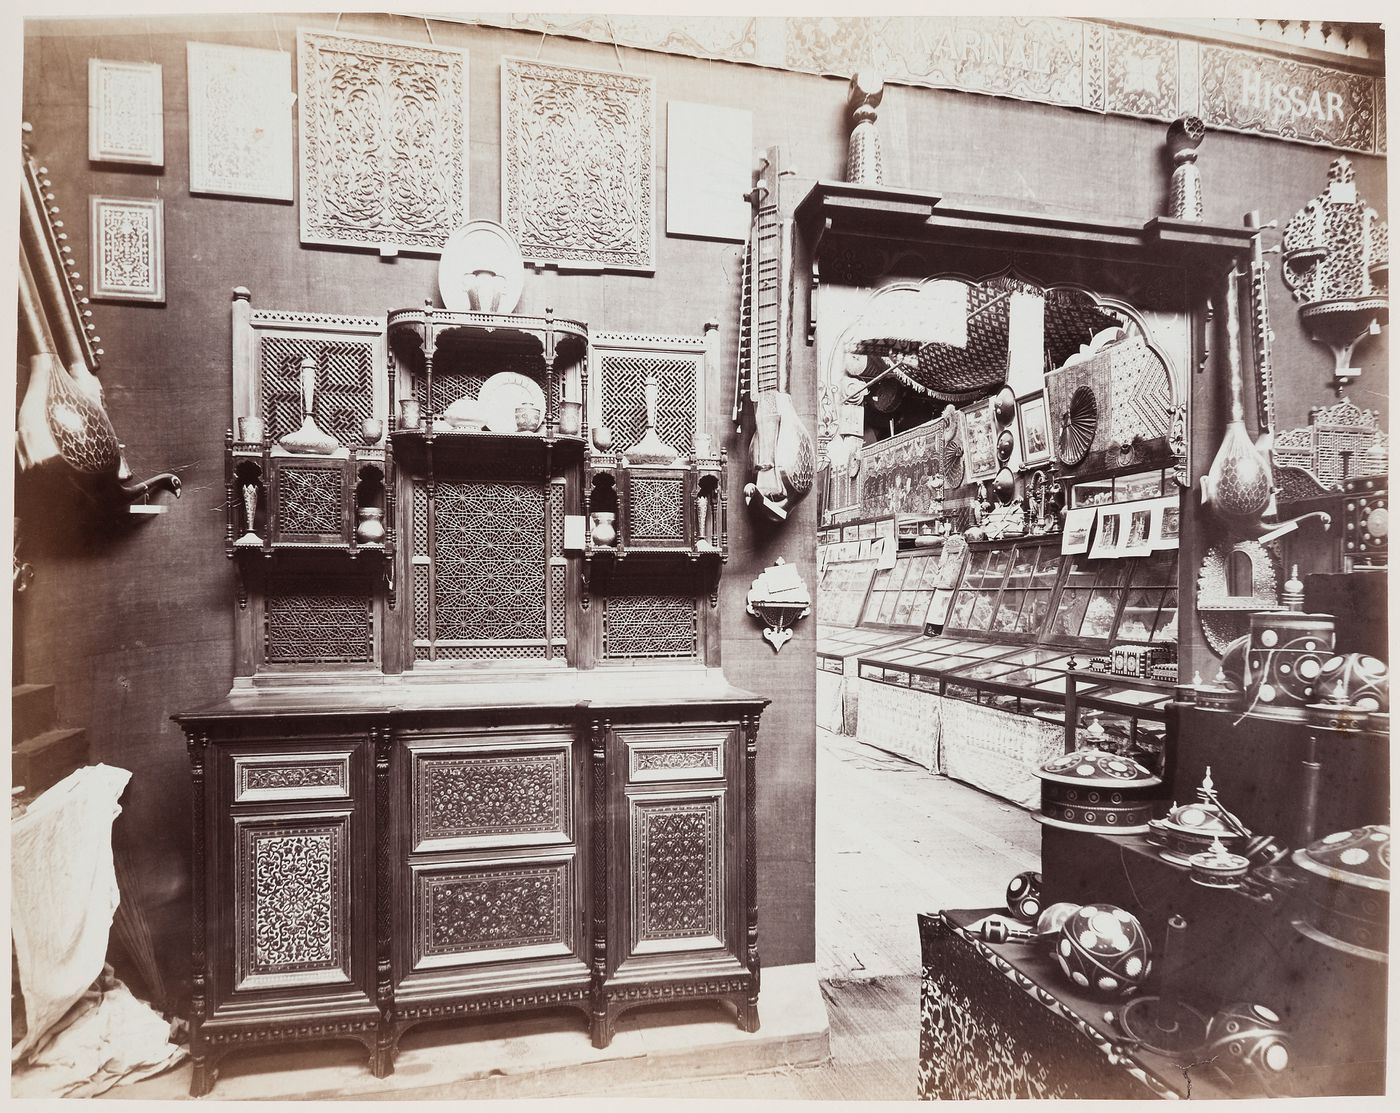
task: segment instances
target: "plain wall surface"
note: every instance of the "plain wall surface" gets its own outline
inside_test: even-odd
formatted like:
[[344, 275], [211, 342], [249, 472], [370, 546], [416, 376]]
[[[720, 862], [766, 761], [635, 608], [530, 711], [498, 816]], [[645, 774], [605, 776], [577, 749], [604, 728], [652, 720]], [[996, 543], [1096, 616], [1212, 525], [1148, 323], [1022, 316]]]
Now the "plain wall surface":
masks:
[[[164, 200], [166, 305], [95, 304], [108, 409], [138, 477], [168, 468], [181, 474], [185, 495], [163, 516], [96, 527], [78, 499], [25, 506], [21, 484], [22, 541], [38, 577], [17, 603], [17, 680], [58, 685], [60, 720], [89, 730], [95, 758], [134, 771], [116, 836], [134, 856], [138, 892], [169, 987], [184, 995], [188, 983], [190, 785], [183, 738], [169, 716], [221, 696], [231, 683], [236, 577], [224, 554], [223, 436], [230, 423], [230, 291], [247, 285], [255, 308], [370, 315], [435, 298], [437, 259], [300, 245], [297, 204], [189, 195], [185, 42], [202, 41], [295, 51], [295, 28], [332, 29], [335, 15], [161, 18], [145, 20], [30, 21], [24, 41], [24, 118], [33, 124], [32, 149], [49, 174], [85, 279], [89, 277], [86, 206], [89, 194]], [[814, 618], [798, 623], [793, 640], [776, 656], [744, 609], [744, 593], [760, 570], [782, 555], [814, 586], [814, 494], [781, 530], [749, 522], [740, 495], [748, 453], [730, 422], [742, 245], [664, 236], [666, 102], [680, 99], [754, 111], [754, 147], [781, 146], [799, 196], [814, 178], [840, 178], [845, 162], [845, 81], [623, 49], [626, 69], [656, 78], [657, 250], [655, 275], [528, 273], [520, 313], [553, 310], [602, 330], [697, 334], [710, 318], [721, 323], [723, 374], [708, 386], [708, 427], [730, 451], [730, 546], [721, 595], [723, 666], [731, 681], [773, 698], [758, 738], [759, 946], [765, 966], [810, 962], [814, 956]], [[1166, 125], [959, 93], [890, 87], [879, 112], [888, 182], [989, 206], [1145, 219], [1164, 210], [1168, 168], [1161, 152]], [[510, 31], [434, 23], [434, 41], [470, 52], [471, 218], [500, 218], [500, 56], [515, 55], [608, 70], [620, 64], [613, 47]], [[1234, 224], [1251, 208], [1282, 223], [1323, 188], [1333, 152], [1256, 137], [1211, 133], [1200, 153], [1208, 220]], [[158, 170], [90, 164], [87, 159], [87, 64], [92, 57], [163, 65], [165, 168]], [[1271, 292], [1281, 428], [1306, 423], [1308, 407], [1330, 403], [1331, 355], [1304, 337], [1275, 260]], [[349, 12], [338, 29], [426, 44], [423, 20]], [[804, 346], [806, 300], [799, 298], [794, 393], [809, 430], [814, 427], [815, 349]], [[1385, 338], [1358, 353], [1364, 375], [1349, 393], [1362, 406], [1385, 408]], [[1382, 209], [1386, 186], [1384, 160], [1353, 155], [1360, 194]]]

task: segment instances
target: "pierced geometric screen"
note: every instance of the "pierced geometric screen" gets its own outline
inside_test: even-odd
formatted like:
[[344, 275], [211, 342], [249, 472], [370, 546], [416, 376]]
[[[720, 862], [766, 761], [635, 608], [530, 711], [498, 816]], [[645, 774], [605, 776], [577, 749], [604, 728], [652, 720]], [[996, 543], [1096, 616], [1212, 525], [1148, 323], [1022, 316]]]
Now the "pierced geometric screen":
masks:
[[260, 339], [261, 402], [269, 437], [273, 440], [297, 430], [302, 422], [299, 368], [301, 357], [315, 357], [318, 372], [314, 397], [314, 416], [319, 427], [345, 445], [359, 444], [361, 423], [374, 415], [374, 390], [375, 346], [370, 339], [325, 340], [263, 334]]
[[646, 574], [639, 570], [629, 570], [625, 576], [617, 575], [603, 601], [602, 636], [603, 657], [607, 659], [642, 658], [692, 658], [698, 656], [698, 606], [693, 582], [676, 575]]
[[341, 534], [345, 512], [345, 472], [339, 468], [300, 468], [283, 464], [277, 468], [277, 489], [276, 526], [280, 539], [287, 539], [287, 535], [306, 535]]
[[686, 508], [684, 475], [671, 478], [643, 477], [635, 474], [628, 474], [628, 504], [627, 535], [630, 542], [645, 541], [682, 545], [685, 541], [685, 514]]
[[269, 577], [264, 608], [264, 658], [269, 663], [307, 663], [372, 662], [374, 658], [374, 631], [372, 593], [369, 581], [311, 579], [287, 576]]
[[653, 370], [659, 379], [657, 433], [664, 442], [679, 452], [688, 452], [694, 443], [698, 402], [698, 384], [702, 356], [667, 353], [620, 352], [603, 354], [598, 357], [601, 423], [611, 427], [617, 449], [624, 450], [642, 437], [646, 424], [644, 385], [647, 369]]
[[562, 486], [534, 477], [497, 472], [468, 480], [438, 480], [432, 505], [431, 553], [419, 553], [428, 530], [429, 502], [425, 483], [414, 483], [415, 537], [413, 567], [415, 658], [421, 660], [537, 659], [561, 655], [566, 633], [562, 541]]
[[[452, 403], [464, 398], [478, 400], [483, 383], [493, 375], [504, 372], [519, 374], [535, 382], [543, 389], [545, 382], [545, 364], [541, 354], [515, 351], [494, 351], [487, 349], [479, 353], [473, 353], [470, 359], [456, 359], [440, 354], [435, 363], [430, 405], [434, 413], [442, 414]], [[424, 376], [415, 376], [419, 391], [426, 380]]]

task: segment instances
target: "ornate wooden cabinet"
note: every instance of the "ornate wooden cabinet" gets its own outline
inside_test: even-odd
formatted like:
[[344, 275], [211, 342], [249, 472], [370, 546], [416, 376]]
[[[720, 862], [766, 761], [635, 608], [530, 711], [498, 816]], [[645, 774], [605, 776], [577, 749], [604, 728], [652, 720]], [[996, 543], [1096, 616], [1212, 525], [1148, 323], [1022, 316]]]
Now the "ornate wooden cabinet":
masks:
[[[400, 1037], [418, 1022], [559, 1005], [584, 1012], [596, 1047], [610, 1042], [619, 1013], [647, 1002], [706, 997], [731, 1003], [743, 1030], [757, 1029], [758, 974], [753, 773], [762, 698], [728, 685], [718, 667], [717, 589], [727, 547], [724, 456], [698, 426], [715, 337], [608, 336], [590, 395], [587, 327], [576, 321], [421, 309], [391, 312], [385, 321], [256, 310], [241, 288], [234, 296], [234, 431], [228, 434], [228, 553], [238, 571], [235, 684], [223, 701], [176, 717], [188, 736], [195, 788], [193, 1094], [209, 1092], [222, 1056], [240, 1047], [331, 1037], [361, 1040], [376, 1076], [390, 1073]], [[500, 383], [540, 402], [518, 429], [503, 428]], [[602, 503], [617, 524], [614, 539], [587, 526]], [[589, 446], [592, 423], [615, 429], [616, 445]]]

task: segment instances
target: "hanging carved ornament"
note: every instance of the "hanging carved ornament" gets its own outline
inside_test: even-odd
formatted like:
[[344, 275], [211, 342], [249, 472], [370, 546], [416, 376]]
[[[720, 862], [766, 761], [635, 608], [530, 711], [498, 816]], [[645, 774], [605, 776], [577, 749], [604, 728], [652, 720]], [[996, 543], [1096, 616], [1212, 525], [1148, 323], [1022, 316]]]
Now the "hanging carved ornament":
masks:
[[1327, 188], [1295, 214], [1285, 227], [1282, 244], [1282, 276], [1300, 305], [1299, 314], [1314, 339], [1329, 347], [1334, 355], [1334, 385], [1338, 393], [1360, 372], [1349, 365], [1353, 351], [1366, 336], [1377, 335], [1388, 317], [1388, 225], [1357, 194], [1354, 169], [1349, 159], [1341, 155], [1329, 167]]
[[946, 490], [951, 490], [963, 485], [966, 477], [965, 462], [961, 440], [956, 428], [945, 444], [943, 452], [943, 471]]
[[467, 88], [468, 54], [461, 50], [325, 32], [298, 31], [301, 242], [438, 254], [450, 234], [468, 222]]
[[653, 78], [507, 57], [502, 59], [502, 223], [515, 238], [527, 262], [649, 272], [655, 268], [655, 91]]
[[1068, 404], [1058, 417], [1058, 425], [1055, 437], [1056, 450], [1059, 461], [1067, 467], [1075, 467], [1083, 461], [1092, 445], [1099, 422], [1098, 402], [1092, 389], [1085, 384], [1075, 388]]
[[[1196, 608], [1207, 642], [1215, 653], [1222, 654], [1231, 643], [1248, 634], [1250, 626], [1249, 615], [1256, 612], [1275, 610], [1279, 605], [1280, 560], [1272, 549], [1252, 539], [1229, 546], [1213, 546], [1206, 552], [1199, 570]], [[1238, 570], [1248, 569], [1248, 581], [1231, 584], [1230, 566], [1233, 561]]]

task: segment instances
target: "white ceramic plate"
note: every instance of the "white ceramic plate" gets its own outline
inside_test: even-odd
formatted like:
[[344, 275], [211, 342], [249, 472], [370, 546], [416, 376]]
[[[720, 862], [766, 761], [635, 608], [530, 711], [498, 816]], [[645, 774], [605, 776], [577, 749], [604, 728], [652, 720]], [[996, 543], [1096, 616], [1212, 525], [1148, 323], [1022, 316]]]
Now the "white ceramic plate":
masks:
[[537, 406], [543, 416], [545, 409], [545, 401], [543, 392], [539, 385], [524, 375], [514, 372], [500, 372], [488, 378], [483, 384], [478, 396], [478, 406], [489, 430], [496, 433], [516, 432], [515, 406], [527, 402]]
[[[439, 290], [444, 307], [454, 311], [472, 311], [471, 291], [478, 271], [489, 271], [502, 277], [500, 299], [494, 309], [488, 304], [481, 305], [480, 310], [505, 314], [514, 312], [523, 291], [524, 265], [518, 246], [504, 227], [489, 220], [475, 220], [454, 231], [444, 245], [440, 259], [438, 275]], [[488, 292], [492, 284], [485, 283]]]

